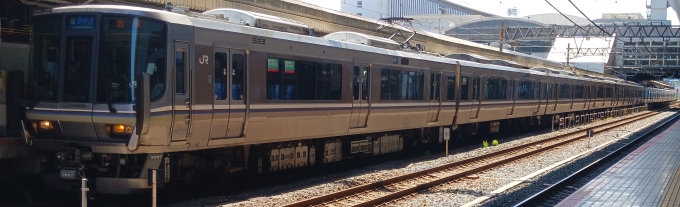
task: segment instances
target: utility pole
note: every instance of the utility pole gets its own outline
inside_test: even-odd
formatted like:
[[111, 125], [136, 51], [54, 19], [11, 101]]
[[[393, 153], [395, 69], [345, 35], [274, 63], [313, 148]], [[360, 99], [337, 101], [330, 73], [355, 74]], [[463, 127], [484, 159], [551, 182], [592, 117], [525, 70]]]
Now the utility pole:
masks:
[[500, 34], [499, 51], [501, 52], [503, 51], [503, 47], [504, 35], [504, 22], [501, 22], [500, 25]]
[[571, 47], [570, 49], [570, 44], [569, 42], [567, 48], [567, 52], [566, 63], [567, 67], [569, 67], [570, 51]]

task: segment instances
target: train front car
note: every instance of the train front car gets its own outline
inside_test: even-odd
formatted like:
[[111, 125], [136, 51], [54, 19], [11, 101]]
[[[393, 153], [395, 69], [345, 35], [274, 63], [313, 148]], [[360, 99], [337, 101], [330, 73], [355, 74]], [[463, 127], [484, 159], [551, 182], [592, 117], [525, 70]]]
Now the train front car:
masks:
[[[188, 20], [167, 12], [122, 6], [77, 6], [38, 11], [34, 19], [30, 67], [28, 78], [26, 119], [24, 123], [25, 131], [33, 144], [43, 152], [43, 180], [51, 186], [64, 189], [80, 189], [80, 178], [89, 178], [98, 193], [115, 194], [129, 194], [147, 189], [147, 169], [159, 168], [163, 162], [163, 154], [169, 147], [164, 140], [169, 139], [170, 123], [167, 113], [163, 113], [163, 108], [169, 108], [172, 100], [167, 84], [174, 77], [167, 70], [175, 61], [168, 31], [174, 31], [173, 35], [191, 34]], [[135, 133], [140, 129], [136, 126], [145, 126], [147, 134], [141, 138]], [[142, 73], [148, 74], [148, 82], [138, 80]], [[153, 126], [136, 124], [138, 117]], [[144, 93], [135, 93], [143, 84], [148, 91]], [[152, 104], [143, 107], [145, 99]], [[147, 111], [136, 112], [137, 106]], [[143, 139], [146, 135], [155, 139]], [[151, 110], [155, 116], [150, 118]]]

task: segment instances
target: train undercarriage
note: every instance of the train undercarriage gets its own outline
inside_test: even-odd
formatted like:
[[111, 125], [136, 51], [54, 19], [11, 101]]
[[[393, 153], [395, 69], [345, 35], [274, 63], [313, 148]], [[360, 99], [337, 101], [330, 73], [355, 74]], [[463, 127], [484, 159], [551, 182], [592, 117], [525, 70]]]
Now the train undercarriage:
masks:
[[[133, 194], [149, 190], [146, 181], [150, 169], [158, 169], [164, 184], [180, 185], [189, 185], [205, 179], [228, 186], [239, 174], [266, 174], [289, 169], [320, 165], [358, 158], [383, 155], [407, 151], [413, 152], [428, 147], [442, 148], [444, 128], [452, 129], [450, 137], [452, 146], [463, 146], [481, 143], [485, 138], [499, 139], [508, 134], [517, 134], [534, 130], [547, 129], [558, 130], [582, 125], [597, 121], [639, 112], [648, 108], [639, 106], [638, 107], [614, 108], [540, 116], [527, 117], [467, 124], [457, 126], [435, 127], [356, 135], [244, 146], [240, 146], [185, 152], [154, 154], [95, 154], [89, 147], [73, 146], [64, 146], [58, 151], [44, 151], [42, 158], [43, 180], [51, 186], [64, 190], [80, 190], [80, 178], [86, 178], [97, 181], [91, 183], [89, 187], [99, 193], [110, 194]], [[503, 136], [498, 134], [503, 131]]]

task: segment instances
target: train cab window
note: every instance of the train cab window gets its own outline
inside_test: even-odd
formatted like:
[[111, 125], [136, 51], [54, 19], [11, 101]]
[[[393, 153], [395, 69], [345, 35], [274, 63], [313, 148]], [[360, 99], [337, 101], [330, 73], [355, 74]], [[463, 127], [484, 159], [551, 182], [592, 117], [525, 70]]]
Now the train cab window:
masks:
[[503, 79], [488, 78], [486, 82], [486, 94], [485, 98], [488, 100], [501, 100], [506, 99], [507, 80]]
[[518, 85], [518, 93], [519, 91], [518, 98], [521, 99], [526, 99], [524, 100], [531, 99], [535, 99], [535, 82], [531, 81], [520, 81]]
[[455, 80], [456, 82], [455, 76], [448, 75], [447, 78], [447, 100], [455, 100], [456, 85]]
[[560, 84], [560, 87], [559, 92], [560, 90], [559, 97], [561, 99], [567, 99], [571, 98], [571, 84]]
[[214, 88], [215, 100], [226, 100], [227, 92], [226, 86], [227, 82], [227, 54], [223, 52], [216, 52], [214, 59]]
[[[66, 44], [66, 68], [64, 74], [64, 86], [63, 101], [68, 102], [88, 102], [90, 96], [89, 83], [90, 85], [92, 37], [68, 37]], [[120, 80], [119, 76], [113, 77], [116, 81], [108, 85], [116, 84], [120, 86], [115, 88], [126, 88], [127, 84], [124, 77]], [[119, 94], [129, 94], [129, 90], [124, 90]], [[112, 97], [114, 94], [109, 93]]]
[[245, 95], [244, 78], [245, 62], [245, 58], [243, 54], [232, 54], [232, 68], [231, 75], [232, 79], [231, 82], [232, 100], [243, 100]]
[[57, 92], [58, 72], [57, 68], [59, 64], [60, 34], [61, 18], [45, 17], [35, 17], [33, 20], [32, 36], [30, 69], [28, 75], [28, 99], [39, 101], [56, 101]]
[[461, 79], [460, 95], [460, 99], [461, 101], [466, 100], [468, 100], [468, 91], [469, 87], [468, 86], [468, 82], [469, 78], [466, 76], [462, 76]]
[[431, 74], [430, 81], [431, 81], [430, 88], [430, 100], [439, 100], [440, 98], [440, 84], [441, 74]]
[[583, 99], [584, 97], [584, 86], [582, 85], [576, 85], [574, 88], [574, 98], [577, 99]]
[[[175, 83], [176, 93], [187, 93], [188, 85], [185, 81], [188, 68], [188, 51], [184, 50], [182, 46], [176, 45], [178, 50], [174, 50], [175, 56], [167, 56], [168, 49], [166, 23], [141, 17], [101, 15], [101, 31], [98, 40], [99, 49], [96, 53], [98, 58], [97, 102], [129, 103], [134, 101], [134, 86], [136, 82], [134, 75], [137, 72], [145, 72], [149, 74], [151, 102], [157, 99], [164, 94], [166, 86], [166, 63], [168, 59], [175, 63], [170, 70], [177, 69], [175, 75]], [[177, 63], [181, 63], [179, 68], [175, 67]], [[177, 73], [182, 73], [178, 77]]]

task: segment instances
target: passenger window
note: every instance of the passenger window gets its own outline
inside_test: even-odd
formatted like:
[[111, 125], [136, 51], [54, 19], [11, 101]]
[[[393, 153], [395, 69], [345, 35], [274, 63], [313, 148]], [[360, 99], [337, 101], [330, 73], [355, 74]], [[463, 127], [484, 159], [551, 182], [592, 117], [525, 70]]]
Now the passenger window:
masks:
[[175, 79], [175, 83], [176, 93], [179, 94], [185, 94], [186, 92], [185, 75], [185, 63], [186, 55], [185, 51], [176, 51], [175, 54], [175, 70], [176, 74]]
[[[341, 74], [341, 65], [335, 64], [318, 63], [309, 61], [281, 60], [277, 58], [268, 58], [267, 69], [267, 100], [341, 100], [342, 81]], [[355, 67], [355, 75], [358, 74], [358, 67]], [[358, 93], [358, 87], [353, 87], [356, 93]], [[356, 76], [354, 86], [358, 86]]]
[[574, 97], [576, 99], [583, 99], [584, 97], [584, 86], [580, 85], [576, 85], [578, 86], [575, 86]]
[[468, 78], [467, 76], [463, 76], [462, 78], [461, 76], [461, 86], [460, 90], [461, 94], [460, 96], [461, 96], [460, 100], [468, 100], [468, 88], [469, 90], [468, 83]]
[[245, 58], [243, 54], [232, 54], [232, 69], [231, 74], [232, 80], [231, 81], [232, 100], [243, 100], [245, 95], [244, 79], [245, 63]]
[[506, 99], [507, 80], [503, 79], [498, 79], [488, 78], [486, 82], [486, 94], [485, 98], [488, 100], [501, 100]]
[[369, 96], [368, 84], [368, 80], [370, 80], [370, 76], [369, 69], [368, 67], [363, 67], [362, 74], [363, 72], [362, 81], [362, 100], [367, 100]]
[[422, 72], [410, 72], [397, 70], [385, 69], [381, 69], [381, 88], [380, 93], [381, 100], [423, 100], [423, 81], [424, 76]]
[[562, 99], [567, 99], [571, 98], [571, 85], [569, 84], [560, 84], [560, 89], [559, 98]]
[[227, 81], [227, 54], [223, 52], [216, 52], [214, 60], [214, 92], [216, 100], [225, 100], [227, 96], [227, 91], [226, 87]]
[[473, 80], [473, 95], [472, 99], [475, 100], [481, 100], [479, 99], [480, 95], [480, 82], [479, 77], [474, 77]]
[[359, 93], [360, 89], [359, 84], [359, 70], [360, 70], [359, 66], [354, 66], [353, 69], [353, 86], [352, 84], [353, 92], [353, 100], [359, 100]]
[[441, 78], [441, 75], [439, 74], [431, 74], [430, 95], [430, 100], [439, 100], [440, 98], [440, 84], [439, 82]]
[[455, 76], [447, 76], [447, 100], [455, 100], [455, 94], [456, 90], [455, 85], [455, 80], [456, 82]]
[[520, 99], [535, 99], [535, 82], [529, 81], [520, 81], [518, 86], [518, 90], [519, 94], [518, 97]]

